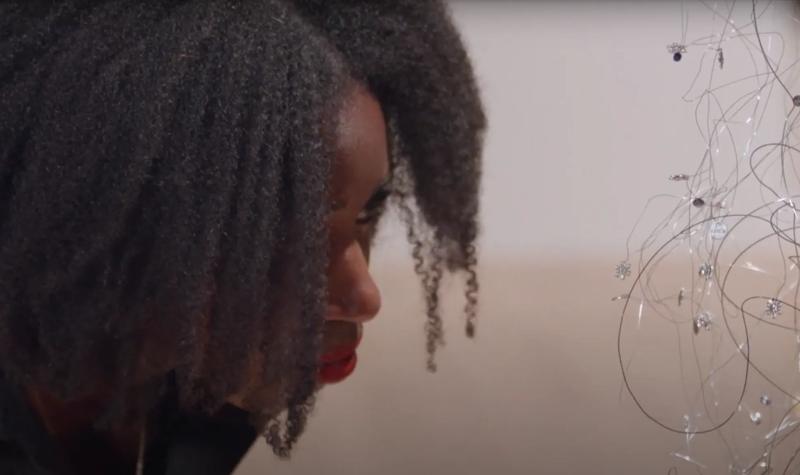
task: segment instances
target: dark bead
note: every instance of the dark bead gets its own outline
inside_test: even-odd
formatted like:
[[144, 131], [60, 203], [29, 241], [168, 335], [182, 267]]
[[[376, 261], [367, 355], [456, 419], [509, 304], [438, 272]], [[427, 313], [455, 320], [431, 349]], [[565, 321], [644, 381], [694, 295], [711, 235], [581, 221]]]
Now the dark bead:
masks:
[[800, 95], [797, 95], [793, 97], [793, 103], [795, 107], [800, 107]]
[[692, 202], [692, 204], [696, 207], [701, 207], [705, 205], [705, 201], [701, 198], [695, 198]]
[[682, 53], [680, 52], [675, 52], [673, 55], [673, 59], [676, 63], [677, 62], [681, 61], [682, 57]]

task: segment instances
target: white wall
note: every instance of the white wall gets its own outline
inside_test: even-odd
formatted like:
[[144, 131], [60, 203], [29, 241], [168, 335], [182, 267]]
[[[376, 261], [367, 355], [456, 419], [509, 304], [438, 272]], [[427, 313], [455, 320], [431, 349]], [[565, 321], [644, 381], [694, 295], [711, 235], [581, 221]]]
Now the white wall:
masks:
[[[681, 2], [497, 1], [452, 1], [453, 12], [471, 52], [489, 112], [490, 131], [487, 136], [483, 210], [483, 252], [490, 257], [536, 258], [583, 255], [617, 255], [623, 252], [624, 240], [647, 197], [659, 192], [675, 190], [665, 178], [671, 174], [694, 169], [704, 150], [693, 120], [694, 106], [679, 100], [698, 68], [702, 48], [690, 49], [681, 63], [673, 63], [665, 45], [681, 39]], [[698, 2], [688, 1], [690, 38], [702, 37], [722, 22]], [[789, 33], [786, 40], [792, 45], [792, 22], [788, 2], [780, 2], [762, 19], [764, 32], [775, 26]], [[750, 62], [729, 60], [716, 79], [738, 79], [753, 72]], [[731, 2], [705, 2], [723, 11]], [[749, 8], [749, 2], [739, 2], [739, 10]]]

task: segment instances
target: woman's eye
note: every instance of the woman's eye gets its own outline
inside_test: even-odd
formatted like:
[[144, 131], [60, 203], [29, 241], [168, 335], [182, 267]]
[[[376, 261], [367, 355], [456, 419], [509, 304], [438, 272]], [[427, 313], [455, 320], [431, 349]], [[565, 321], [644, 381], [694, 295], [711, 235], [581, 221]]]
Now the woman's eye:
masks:
[[378, 221], [386, 205], [387, 199], [391, 193], [391, 190], [388, 182], [379, 187], [379, 188], [368, 201], [363, 209], [356, 218], [356, 224], [363, 225], [373, 224]]

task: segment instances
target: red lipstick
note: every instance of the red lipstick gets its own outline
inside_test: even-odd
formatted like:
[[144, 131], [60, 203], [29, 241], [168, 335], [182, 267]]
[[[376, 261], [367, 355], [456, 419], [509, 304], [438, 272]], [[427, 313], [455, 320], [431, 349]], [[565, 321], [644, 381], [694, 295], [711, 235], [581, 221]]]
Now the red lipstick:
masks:
[[318, 373], [318, 382], [325, 384], [332, 384], [340, 382], [350, 376], [354, 371], [358, 361], [356, 350], [360, 342], [361, 337], [360, 332], [358, 338], [348, 343], [337, 346], [326, 352], [321, 358]]
[[325, 384], [334, 384], [342, 381], [352, 374], [355, 369], [357, 362], [357, 353], [353, 350], [345, 358], [331, 362], [325, 362], [321, 363], [318, 373], [318, 382]]

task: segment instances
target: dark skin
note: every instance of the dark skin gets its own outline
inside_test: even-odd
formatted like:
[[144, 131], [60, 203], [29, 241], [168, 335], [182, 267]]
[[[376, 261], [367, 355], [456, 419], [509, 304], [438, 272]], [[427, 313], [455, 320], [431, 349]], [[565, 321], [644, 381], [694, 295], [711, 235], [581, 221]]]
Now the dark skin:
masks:
[[[388, 154], [386, 122], [378, 100], [365, 88], [354, 83], [349, 89], [340, 112], [339, 123], [335, 136], [335, 156], [332, 164], [329, 228], [328, 306], [324, 328], [323, 353], [337, 346], [350, 343], [360, 338], [363, 325], [378, 313], [381, 303], [380, 293], [368, 270], [370, 242], [387, 197], [390, 168]], [[100, 389], [85, 397], [71, 401], [60, 401], [44, 388], [28, 388], [29, 400], [48, 431], [82, 473], [95, 473], [92, 467], [83, 467], [88, 462], [85, 454], [102, 453], [134, 469], [137, 457], [140, 427], [119, 427], [96, 436], [105, 443], [96, 449], [77, 443], [76, 434], [84, 434], [98, 415], [108, 392]], [[258, 409], [252, 402], [259, 399], [252, 396], [269, 390], [254, 376], [250, 385], [227, 397], [227, 402], [246, 411]], [[250, 361], [253, 374], [259, 368], [259, 356]]]

